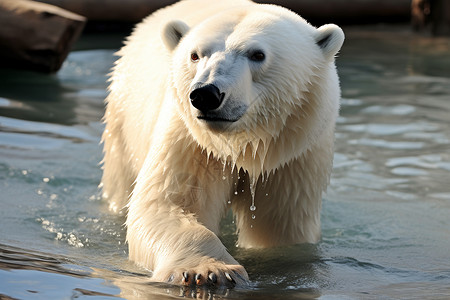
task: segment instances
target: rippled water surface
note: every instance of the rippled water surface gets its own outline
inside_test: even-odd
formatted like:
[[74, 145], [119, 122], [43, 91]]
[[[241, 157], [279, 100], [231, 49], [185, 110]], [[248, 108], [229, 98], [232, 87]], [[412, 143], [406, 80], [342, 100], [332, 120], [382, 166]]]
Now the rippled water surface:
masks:
[[[348, 29], [346, 42], [337, 61], [343, 90], [341, 115], [337, 125], [335, 162], [331, 185], [324, 199], [322, 241], [316, 245], [302, 245], [278, 249], [250, 250], [235, 249], [231, 221], [225, 222], [223, 240], [233, 254], [249, 271], [253, 283], [249, 290], [216, 291], [216, 296], [240, 299], [310, 299], [450, 299], [450, 40], [417, 37], [397, 28]], [[53, 76], [0, 69], [0, 298], [33, 299], [64, 299], [75, 298], [106, 299], [120, 297], [130, 299], [159, 299], [193, 295], [193, 291], [148, 282], [148, 273], [128, 262], [123, 218], [109, 214], [99, 195], [101, 149], [99, 142], [102, 129], [101, 119], [106, 86], [105, 80], [114, 59], [113, 54], [120, 44], [121, 37], [86, 36], [69, 56], [62, 70]], [[204, 292], [198, 296], [207, 297], [209, 292]]]

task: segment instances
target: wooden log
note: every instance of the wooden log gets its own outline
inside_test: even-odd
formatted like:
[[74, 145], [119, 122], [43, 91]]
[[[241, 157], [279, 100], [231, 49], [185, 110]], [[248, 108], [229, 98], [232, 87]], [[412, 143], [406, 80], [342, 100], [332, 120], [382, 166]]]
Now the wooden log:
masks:
[[[108, 21], [129, 22], [133, 23], [140, 22], [145, 17], [158, 9], [175, 3], [177, 0], [107, 0], [38, 0], [38, 1], [57, 6], [78, 14], [85, 16], [90, 21]], [[216, 1], [227, 1], [225, 0], [213, 0]]]
[[86, 22], [86, 18], [51, 5], [25, 0], [0, 0], [0, 67], [27, 69], [45, 72], [54, 72], [58, 70], [67, 56], [71, 46], [79, 36]]
[[432, 33], [437, 36], [450, 36], [450, 0], [433, 0], [432, 3], [431, 9], [432, 29]]
[[[303, 0], [254, 0], [255, 2], [276, 4], [284, 6], [298, 13], [308, 20], [318, 20], [319, 22], [358, 23], [378, 22], [387, 21], [408, 21], [410, 16], [410, 10], [411, 0]], [[89, 21], [115, 21], [136, 23], [149, 14], [158, 9], [177, 2], [176, 0], [161, 0], [157, 1], [147, 0], [37, 0], [39, 1], [52, 4], [82, 15], [87, 17]], [[213, 1], [227, 1], [225, 0], [210, 0]]]
[[255, 2], [268, 4], [272, 3], [286, 7], [298, 13], [309, 21], [313, 21], [317, 20], [321, 23], [326, 22], [335, 22], [339, 24], [354, 24], [369, 23], [392, 22], [401, 22], [409, 19], [410, 15], [410, 0], [320, 0], [254, 0]]
[[413, 28], [417, 31], [421, 31], [430, 32], [436, 36], [444, 36], [442, 35], [450, 36], [450, 0], [412, 0], [411, 9], [411, 20]]

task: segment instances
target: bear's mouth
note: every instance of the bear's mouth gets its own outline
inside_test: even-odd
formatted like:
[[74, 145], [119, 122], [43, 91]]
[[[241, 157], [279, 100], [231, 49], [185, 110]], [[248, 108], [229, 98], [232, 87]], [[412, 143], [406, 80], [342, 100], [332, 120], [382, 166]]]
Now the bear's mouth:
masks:
[[216, 116], [200, 115], [196, 117], [198, 118], [196, 119], [202, 120], [208, 122], [225, 122], [232, 123], [237, 121], [239, 119], [230, 119]]
[[224, 106], [218, 109], [210, 111], [199, 111], [198, 109], [195, 115], [198, 120], [203, 123], [210, 127], [225, 128], [229, 128], [233, 124], [240, 120], [245, 113], [247, 107], [244, 105], [229, 105], [234, 103], [227, 101]]

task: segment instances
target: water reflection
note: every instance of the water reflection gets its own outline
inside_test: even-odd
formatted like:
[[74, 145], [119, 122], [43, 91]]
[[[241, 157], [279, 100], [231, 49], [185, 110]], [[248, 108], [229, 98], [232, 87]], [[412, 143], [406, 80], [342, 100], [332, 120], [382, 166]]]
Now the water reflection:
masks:
[[[66, 258], [55, 255], [50, 256], [45, 254], [6, 245], [0, 244], [0, 279], [0, 298], [11, 299], [25, 299], [29, 298], [50, 299], [62, 299], [71, 296], [71, 300], [79, 295], [89, 295], [114, 297], [114, 294], [118, 292], [118, 288], [111, 286], [106, 286], [102, 287], [101, 284], [105, 280], [92, 278], [88, 275], [91, 273], [89, 268], [73, 264]], [[95, 290], [88, 290], [94, 286]]]
[[93, 120], [98, 121], [102, 117], [103, 105], [103, 100], [106, 96], [106, 83], [107, 75], [114, 59], [112, 54], [114, 50], [90, 50], [71, 54], [58, 74], [41, 74], [32, 72], [4, 69], [0, 69], [0, 107], [2, 111], [2, 116], [7, 116], [11, 118], [50, 123], [57, 123], [67, 125], [82, 124]]

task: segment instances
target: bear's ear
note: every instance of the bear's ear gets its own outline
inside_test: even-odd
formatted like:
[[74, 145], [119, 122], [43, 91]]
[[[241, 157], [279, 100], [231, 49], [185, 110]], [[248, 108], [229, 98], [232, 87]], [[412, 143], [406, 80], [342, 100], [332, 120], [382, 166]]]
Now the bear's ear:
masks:
[[172, 51], [178, 44], [181, 39], [189, 30], [189, 26], [183, 22], [178, 20], [174, 21], [172, 21], [167, 24], [164, 28], [162, 32], [162, 39], [165, 45], [168, 49]]
[[344, 42], [345, 36], [341, 28], [336, 25], [332, 24], [328, 24], [322, 26], [317, 29], [317, 34], [315, 38], [317, 44], [322, 50], [324, 55], [327, 59], [331, 59], [335, 56], [342, 46], [343, 42]]

